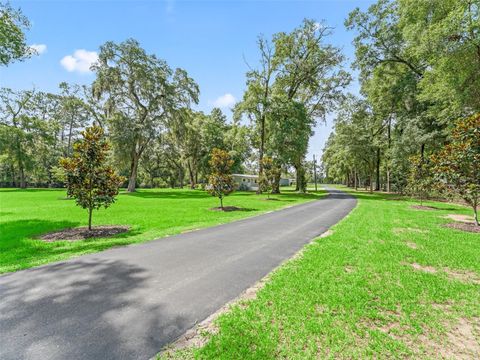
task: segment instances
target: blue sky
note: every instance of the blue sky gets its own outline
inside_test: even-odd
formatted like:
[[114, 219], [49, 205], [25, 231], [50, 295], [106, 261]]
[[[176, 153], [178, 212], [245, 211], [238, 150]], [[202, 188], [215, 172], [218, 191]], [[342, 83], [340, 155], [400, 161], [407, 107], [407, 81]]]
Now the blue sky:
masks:
[[[235, 99], [241, 99], [245, 84], [246, 61], [254, 66], [257, 59], [256, 39], [260, 33], [268, 37], [279, 31], [290, 31], [301, 23], [304, 18], [311, 18], [317, 21], [325, 20], [328, 25], [336, 28], [329, 41], [342, 49], [350, 61], [353, 57], [352, 33], [345, 30], [343, 23], [349, 12], [356, 7], [367, 8], [372, 1], [337, 0], [295, 1], [122, 1], [10, 1], [13, 6], [20, 7], [33, 24], [27, 35], [29, 44], [36, 44], [42, 53], [34, 58], [0, 69], [0, 85], [18, 89], [35, 87], [40, 90], [56, 92], [61, 81], [83, 84], [91, 83], [95, 76], [87, 71], [89, 61], [93, 60], [100, 45], [109, 40], [119, 42], [131, 37], [137, 39], [146, 50], [166, 60], [170, 66], [184, 68], [199, 84], [201, 92], [199, 109], [209, 112], [215, 104], [225, 106], [222, 110], [229, 114], [228, 105]], [[325, 124], [319, 124], [310, 143], [309, 158], [314, 153], [319, 155], [326, 139], [331, 130], [331, 119]], [[350, 89], [355, 92], [359, 89], [355, 82]]]

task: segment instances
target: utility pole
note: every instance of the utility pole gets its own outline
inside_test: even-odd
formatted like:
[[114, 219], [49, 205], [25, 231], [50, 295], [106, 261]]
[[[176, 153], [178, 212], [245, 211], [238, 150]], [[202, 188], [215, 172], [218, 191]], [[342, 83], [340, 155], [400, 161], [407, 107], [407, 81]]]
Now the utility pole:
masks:
[[314, 154], [313, 157], [313, 161], [314, 175], [315, 191], [317, 191], [317, 182], [316, 165], [316, 159]]

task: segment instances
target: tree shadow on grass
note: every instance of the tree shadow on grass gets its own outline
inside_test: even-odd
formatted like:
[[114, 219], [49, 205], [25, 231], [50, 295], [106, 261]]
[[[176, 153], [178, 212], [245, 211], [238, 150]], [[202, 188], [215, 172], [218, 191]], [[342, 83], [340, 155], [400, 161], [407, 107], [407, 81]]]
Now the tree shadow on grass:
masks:
[[18, 188], [0, 188], [0, 194], [3, 193], [9, 193], [13, 192], [20, 193], [29, 193], [38, 192], [53, 191], [57, 191], [61, 190], [65, 191], [65, 188], [28, 188], [24, 189]]
[[126, 359], [151, 358], [168, 342], [172, 341], [191, 325], [185, 318], [165, 310], [160, 301], [151, 301], [151, 290], [154, 277], [141, 267], [122, 260], [112, 260], [96, 258], [81, 259], [71, 262], [54, 264], [17, 273], [0, 276], [0, 291], [2, 295], [0, 306], [0, 358], [5, 359], [19, 359], [37, 357], [40, 352], [43, 357], [53, 359]]
[[89, 239], [78, 241], [66, 241], [44, 242], [36, 237], [46, 233], [79, 226], [79, 222], [63, 221], [50, 221], [35, 219], [28, 219], [0, 223], [0, 271], [13, 271], [67, 258], [77, 255], [92, 252], [98, 252], [116, 246], [124, 246], [132, 243], [130, 237], [140, 234], [139, 230], [129, 230], [128, 232], [108, 238]]
[[51, 221], [36, 219], [24, 219], [22, 220], [17, 220], [4, 222], [0, 223], [0, 249], [6, 246], [16, 246], [19, 241], [26, 238], [33, 238], [48, 232], [57, 231], [62, 229], [75, 227], [79, 225], [79, 222], [65, 221]]

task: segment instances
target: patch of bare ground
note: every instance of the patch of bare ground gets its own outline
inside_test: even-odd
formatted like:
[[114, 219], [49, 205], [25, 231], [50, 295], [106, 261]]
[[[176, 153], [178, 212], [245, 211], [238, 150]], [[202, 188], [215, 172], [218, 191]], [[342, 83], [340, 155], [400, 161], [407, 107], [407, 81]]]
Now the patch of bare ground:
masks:
[[59, 231], [51, 232], [43, 235], [38, 238], [41, 240], [47, 242], [63, 241], [65, 240], [72, 241], [76, 241], [95, 238], [104, 238], [114, 236], [123, 233], [127, 232], [129, 230], [129, 226], [96, 226], [91, 228], [93, 229], [88, 231], [88, 227], [84, 227], [64, 229]]
[[449, 223], [444, 225], [445, 227], [452, 228], [458, 230], [475, 233], [480, 233], [480, 226], [477, 225], [473, 223]]
[[474, 218], [471, 216], [459, 214], [449, 214], [444, 218], [446, 218], [459, 222], [465, 223], [469, 223], [473, 224], [474, 222]]
[[[440, 359], [476, 359], [480, 358], [480, 318], [476, 317], [472, 318], [458, 318], [453, 321], [443, 322], [443, 332], [436, 329], [428, 328], [427, 326], [423, 327], [423, 333], [417, 336], [411, 333], [409, 327], [402, 323], [402, 312], [398, 310], [396, 311], [386, 311], [382, 313], [383, 320], [369, 320], [363, 321], [364, 325], [372, 330], [377, 330], [409, 346], [412, 351], [416, 356]], [[450, 311], [450, 305], [442, 305], [438, 304], [433, 307], [446, 313]]]
[[393, 233], [398, 234], [399, 234], [407, 232], [424, 233], [428, 233], [428, 230], [425, 230], [417, 228], [406, 227], [402, 227], [400, 228], [394, 228], [392, 229]]
[[418, 249], [418, 245], [417, 244], [413, 242], [408, 242], [408, 241], [404, 244], [408, 247], [412, 249]]
[[424, 334], [419, 337], [418, 342], [422, 344], [425, 352], [432, 357], [443, 359], [476, 359], [480, 358], [480, 318], [460, 318], [455, 323], [445, 324], [445, 332], [441, 334], [437, 334], [434, 338]]
[[447, 274], [450, 279], [456, 280], [464, 283], [475, 284], [480, 285], [480, 275], [475, 272], [466, 270], [457, 270], [446, 268], [442, 270]]
[[362, 322], [364, 326], [371, 330], [376, 330], [388, 335], [393, 338], [399, 340], [402, 338], [402, 334], [407, 332], [409, 329], [406, 325], [402, 325], [401, 319], [402, 317], [401, 309], [399, 307], [395, 310], [385, 310], [381, 311], [381, 319], [376, 319], [374, 320], [370, 319]]
[[437, 273], [437, 269], [435, 267], [431, 266], [427, 266], [421, 265], [417, 263], [412, 263], [410, 264], [409, 264], [412, 268], [418, 271], [422, 271], [428, 273]]
[[[460, 270], [452, 269], [445, 267], [441, 269], [447, 276], [450, 280], [454, 280], [469, 284], [480, 284], [480, 275], [475, 272], [467, 270]], [[421, 265], [417, 263], [413, 263], [409, 264], [404, 262], [403, 265], [409, 265], [415, 270], [433, 274], [440, 272], [438, 269], [432, 266]]]
[[423, 210], [441, 210], [438, 208], [430, 206], [418, 205], [412, 205], [411, 207], [412, 209]]

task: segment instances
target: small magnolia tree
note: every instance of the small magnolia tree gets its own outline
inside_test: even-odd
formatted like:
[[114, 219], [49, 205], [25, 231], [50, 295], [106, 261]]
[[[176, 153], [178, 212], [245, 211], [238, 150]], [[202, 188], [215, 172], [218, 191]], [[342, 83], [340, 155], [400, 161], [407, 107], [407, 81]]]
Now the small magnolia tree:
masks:
[[76, 204], [81, 207], [88, 210], [88, 229], [91, 230], [92, 218], [92, 213], [94, 209], [98, 209], [102, 206], [106, 208], [110, 206], [115, 200], [115, 196], [118, 195], [119, 187], [124, 180], [123, 177], [116, 175], [112, 167], [107, 164], [107, 156], [109, 148], [109, 143], [105, 140], [103, 129], [97, 126], [92, 126], [82, 132], [83, 139], [74, 144], [73, 151], [73, 156], [69, 158], [62, 158], [59, 164], [63, 167], [65, 174], [65, 179], [68, 196], [75, 198]]
[[473, 208], [475, 222], [477, 226], [480, 226], [477, 210], [480, 203], [480, 113], [469, 118], [458, 121], [452, 133], [451, 140], [443, 149], [432, 157], [433, 162], [435, 166], [434, 169], [437, 179], [441, 181], [449, 192], [453, 195], [459, 196]]
[[213, 148], [209, 162], [211, 170], [211, 174], [209, 177], [208, 185], [206, 188], [211, 195], [220, 198], [220, 206], [223, 210], [223, 198], [234, 191], [234, 183], [233, 178], [231, 175], [231, 169], [234, 163], [227, 152], [217, 148]]
[[262, 162], [263, 167], [263, 171], [259, 179], [259, 186], [261, 192], [267, 192], [267, 196], [268, 198], [274, 187], [278, 178], [280, 177], [280, 169], [274, 162], [272, 158], [268, 157], [263, 157]]
[[410, 169], [408, 179], [407, 187], [406, 189], [408, 194], [414, 196], [418, 197], [420, 200], [420, 204], [423, 205], [423, 200], [427, 198], [431, 193], [434, 187], [435, 181], [433, 177], [432, 166], [430, 160], [427, 158], [423, 158], [417, 155], [410, 157]]

